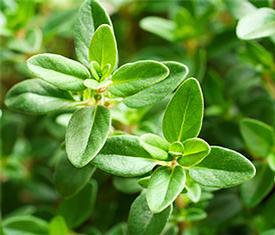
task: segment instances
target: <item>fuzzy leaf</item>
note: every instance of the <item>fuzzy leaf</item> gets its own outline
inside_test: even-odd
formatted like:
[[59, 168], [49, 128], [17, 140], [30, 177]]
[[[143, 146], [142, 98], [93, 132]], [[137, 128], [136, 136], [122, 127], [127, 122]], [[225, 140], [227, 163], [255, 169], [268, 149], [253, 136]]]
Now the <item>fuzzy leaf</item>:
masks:
[[83, 223], [84, 221], [88, 219], [92, 212], [96, 198], [97, 190], [97, 181], [93, 180], [87, 184], [82, 190], [72, 197], [68, 199], [65, 199], [61, 204], [59, 208], [59, 213], [65, 220], [69, 228], [73, 228], [77, 227]]
[[140, 61], [132, 63], [128, 63], [122, 66], [117, 70], [115, 72], [112, 77], [112, 83], [109, 88], [110, 92], [117, 97], [124, 97], [131, 96], [142, 90], [159, 82], [163, 80], [167, 77], [169, 73], [169, 69], [164, 65], [159, 62], [155, 61], [147, 60], [143, 60], [145, 61]]
[[160, 235], [165, 226], [169, 218], [172, 211], [172, 207], [171, 205], [166, 208], [166, 209], [159, 213], [154, 214], [150, 210], [147, 203], [145, 194], [144, 193], [140, 195], [139, 195], [133, 203], [130, 210], [128, 221], [128, 234], [131, 235]]
[[97, 28], [92, 38], [89, 50], [89, 60], [91, 61], [95, 61], [100, 65], [101, 71], [109, 64], [110, 66], [109, 71], [107, 75], [109, 75], [117, 65], [117, 59], [118, 55], [116, 41], [112, 28], [112, 27], [106, 24], [103, 24]]
[[33, 114], [43, 114], [55, 111], [64, 110], [68, 110], [72, 108], [75, 104], [72, 96], [66, 91], [60, 89], [40, 79], [30, 79], [21, 82], [12, 87], [7, 94], [5, 98], [5, 104], [10, 108], [22, 112]]
[[77, 91], [82, 90], [86, 87], [83, 85], [83, 81], [90, 78], [90, 74], [88, 70], [84, 66], [78, 62], [56, 54], [45, 53], [43, 54], [39, 54], [31, 57], [27, 62], [28, 67], [31, 72], [36, 76], [52, 84], [61, 89], [68, 90]]
[[166, 97], [172, 93], [181, 83], [186, 77], [188, 73], [188, 69], [185, 65], [175, 62], [165, 62], [161, 63], [164, 64], [169, 70], [169, 75], [163, 80], [138, 92], [133, 95], [126, 97], [123, 101], [126, 105], [132, 108], [138, 108], [153, 104], [158, 102]]
[[203, 116], [203, 98], [201, 89], [199, 84], [195, 78], [189, 78], [181, 85], [169, 103], [166, 109], [163, 120], [163, 132], [166, 139], [171, 142], [177, 141], [181, 141], [185, 140], [189, 138], [196, 137], [199, 133], [201, 128]]
[[63, 158], [61, 158], [57, 164], [55, 171], [54, 178], [54, 183], [57, 190], [61, 195], [65, 197], [69, 197], [74, 195], [80, 191], [87, 183], [96, 169], [93, 166], [89, 164], [82, 168], [77, 168], [72, 165], [65, 154], [64, 154]]
[[193, 139], [189, 139], [183, 142], [184, 149], [184, 153], [183, 156], [178, 159], [179, 164], [183, 165], [181, 166], [189, 167], [193, 166], [199, 163], [209, 154], [210, 150], [210, 146], [203, 140], [199, 138], [191, 138]]
[[264, 123], [257, 120], [251, 119], [246, 118], [241, 121], [240, 126], [241, 133], [248, 148], [251, 152], [253, 156], [258, 157], [267, 157], [268, 154], [271, 149], [274, 142], [273, 138], [274, 132], [272, 128]]
[[147, 201], [150, 209], [153, 213], [158, 213], [162, 211], [170, 205], [182, 191], [185, 187], [186, 175], [184, 170], [181, 166], [177, 166], [172, 169], [169, 167], [159, 167], [151, 176], [146, 194]]
[[148, 172], [152, 170], [157, 163], [157, 161], [152, 159], [150, 155], [140, 146], [138, 138], [133, 136], [116, 136], [109, 138], [103, 148], [100, 152], [92, 162], [93, 165], [102, 170], [108, 173], [113, 174], [118, 176], [129, 177], [133, 177], [143, 175]]
[[235, 151], [221, 147], [213, 146], [208, 156], [199, 164], [193, 167], [189, 170], [190, 176], [197, 182], [202, 185], [217, 188], [223, 188], [232, 187], [242, 183], [252, 178], [255, 174], [255, 168], [253, 164], [241, 154]]
[[98, 1], [94, 0], [85, 0], [81, 6], [80, 6], [78, 14], [76, 20], [74, 30], [75, 46], [76, 54], [80, 62], [81, 62], [88, 67], [90, 66], [89, 61], [89, 49], [92, 37], [96, 29], [102, 24], [109, 24], [112, 28], [112, 24], [108, 14]]
[[66, 132], [65, 140], [66, 146], [66, 151], [69, 159], [72, 164], [76, 167], [82, 167], [86, 165], [96, 156], [103, 146], [108, 136], [111, 125], [111, 120], [110, 113], [108, 109], [102, 106], [92, 107], [84, 108], [77, 110], [72, 116], [69, 122]]
[[270, 8], [261, 8], [255, 10], [241, 18], [239, 22], [238, 23], [236, 31], [237, 32], [237, 36], [241, 39], [247, 40], [256, 39], [264, 37], [273, 36], [275, 35], [275, 10]]

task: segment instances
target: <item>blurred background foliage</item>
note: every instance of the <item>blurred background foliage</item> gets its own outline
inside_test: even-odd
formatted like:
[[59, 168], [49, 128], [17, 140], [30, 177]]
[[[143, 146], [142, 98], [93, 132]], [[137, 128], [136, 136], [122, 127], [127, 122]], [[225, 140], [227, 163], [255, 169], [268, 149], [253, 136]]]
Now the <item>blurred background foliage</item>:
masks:
[[[246, 41], [238, 39], [236, 35], [236, 25], [241, 16], [252, 9], [266, 7], [274, 8], [275, 3], [271, 0], [253, 0], [249, 1], [225, 0], [102, 0], [112, 19], [119, 48], [121, 64], [140, 59], [174, 60], [186, 64], [190, 69], [190, 76], [196, 77], [202, 85], [205, 99], [205, 115], [202, 136], [210, 145], [219, 145], [237, 150], [254, 161], [258, 169], [256, 177], [245, 185], [217, 192], [206, 192], [199, 203], [195, 204], [186, 198], [181, 198], [186, 210], [176, 209], [171, 220], [171, 224], [179, 224], [178, 228], [168, 225], [163, 234], [176, 234], [180, 231], [185, 235], [215, 234], [246, 235], [268, 235], [275, 234], [275, 217], [274, 174], [268, 166], [266, 160], [253, 153], [245, 143], [240, 131], [240, 121], [247, 117], [257, 119], [275, 129], [275, 37], [270, 37]], [[75, 58], [72, 34], [74, 17], [82, 0], [0, 0], [0, 28], [1, 46], [0, 63], [1, 85], [0, 91], [1, 115], [1, 148], [0, 171], [1, 193], [1, 218], [12, 224], [12, 218], [21, 216], [24, 221], [23, 227], [27, 229], [29, 221], [37, 221], [38, 231], [43, 231], [45, 224], [50, 223], [51, 234], [80, 234], [125, 234], [125, 226], [130, 206], [140, 189], [136, 179], [124, 179], [107, 175], [97, 170], [93, 175], [93, 180], [78, 194], [79, 200], [83, 201], [84, 209], [70, 199], [65, 199], [60, 196], [55, 187], [55, 167], [57, 160], [63, 157], [64, 133], [70, 114], [55, 113], [47, 116], [29, 116], [7, 110], [3, 103], [6, 91], [14, 84], [30, 77], [24, 61], [36, 53], [49, 52]], [[138, 135], [148, 131], [159, 134], [162, 115], [169, 97], [152, 107], [134, 110], [119, 105], [113, 116], [113, 126], [116, 132], [125, 132]]]

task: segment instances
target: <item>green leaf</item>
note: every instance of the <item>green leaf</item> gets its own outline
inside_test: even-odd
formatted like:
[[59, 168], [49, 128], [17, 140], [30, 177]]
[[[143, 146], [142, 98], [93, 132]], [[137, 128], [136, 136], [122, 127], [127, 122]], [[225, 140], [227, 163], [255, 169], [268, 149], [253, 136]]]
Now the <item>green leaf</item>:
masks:
[[174, 62], [163, 62], [163, 63], [169, 70], [169, 75], [163, 80], [138, 92], [133, 95], [127, 97], [122, 101], [129, 107], [134, 108], [138, 108], [156, 103], [163, 99], [172, 93], [186, 77], [188, 73], [188, 68], [184, 65], [180, 63]]
[[207, 142], [199, 138], [191, 138], [193, 139], [189, 139], [183, 142], [184, 149], [184, 153], [183, 156], [178, 159], [179, 164], [186, 167], [190, 167], [195, 165], [201, 162], [210, 152], [210, 147]]
[[89, 164], [82, 168], [77, 168], [72, 165], [65, 154], [64, 154], [57, 164], [55, 171], [54, 178], [54, 183], [57, 190], [62, 196], [67, 197], [73, 196], [81, 190], [88, 182], [95, 170], [93, 166]]
[[47, 222], [36, 217], [28, 215], [25, 215], [21, 216], [13, 216], [4, 220], [2, 223], [3, 229], [4, 234], [7, 235], [24, 234], [29, 235], [48, 235], [48, 226]]
[[106, 234], [107, 235], [127, 235], [127, 224], [125, 223], [120, 223], [114, 226], [109, 230], [108, 231]]
[[199, 164], [193, 167], [189, 170], [190, 176], [197, 182], [202, 185], [212, 187], [219, 188], [223, 188], [232, 187], [242, 183], [252, 178], [255, 174], [255, 168], [253, 164], [241, 154], [235, 151], [217, 146], [213, 146], [208, 156]]
[[150, 210], [154, 213], [158, 213], [162, 211], [171, 204], [173, 203], [177, 196], [181, 193], [185, 186], [186, 177], [185, 172], [183, 168], [179, 166], [172, 168], [163, 166], [158, 168], [152, 175], [150, 179], [148, 188], [146, 192], [146, 196], [147, 200]]
[[189, 138], [196, 137], [199, 133], [201, 128], [203, 116], [203, 98], [201, 89], [199, 84], [197, 80], [193, 78], [189, 78], [181, 85], [169, 103], [166, 109], [163, 120], [163, 132], [166, 139], [171, 142], [177, 141], [181, 141], [185, 140]]
[[93, 165], [102, 170], [108, 173], [124, 177], [132, 177], [144, 175], [145, 173], [150, 172], [156, 165], [158, 161], [151, 159], [151, 157], [140, 145], [138, 137], [124, 135], [126, 136], [116, 136], [109, 138], [103, 148], [100, 152], [92, 162]]
[[63, 217], [61, 216], [58, 216], [54, 217], [51, 221], [49, 225], [49, 235], [68, 235], [69, 233], [66, 223]]
[[267, 162], [270, 168], [274, 173], [275, 171], [275, 153], [270, 153], [267, 158]]
[[131, 96], [142, 90], [159, 82], [163, 80], [167, 77], [169, 73], [169, 69], [164, 65], [159, 62], [155, 61], [147, 60], [142, 61], [138, 61], [133, 63], [128, 63], [122, 66], [117, 70], [115, 72], [112, 76], [112, 83], [109, 87], [109, 91], [116, 97], [124, 97]]
[[169, 146], [169, 153], [173, 155], [182, 155], [184, 152], [184, 147], [182, 143], [178, 141], [174, 142]]
[[93, 180], [87, 184], [83, 189], [74, 196], [68, 199], [65, 199], [61, 204], [59, 208], [59, 213], [65, 220], [69, 228], [75, 228], [77, 227], [87, 220], [90, 216], [93, 210], [94, 204], [96, 199], [97, 189], [97, 181]]
[[104, 76], [106, 76], [110, 75], [114, 68], [116, 67], [118, 58], [117, 60], [118, 55], [116, 42], [114, 34], [111, 26], [104, 24], [97, 28], [92, 38], [91, 43], [89, 50], [89, 60], [92, 61], [97, 61], [100, 66], [102, 72], [106, 66], [110, 65], [109, 72]]
[[5, 104], [10, 108], [22, 112], [26, 112], [32, 114], [43, 114], [55, 111], [68, 110], [75, 106], [76, 102], [74, 102], [73, 97], [66, 91], [61, 90], [50, 84], [40, 79], [30, 79], [21, 82], [12, 87], [7, 94], [5, 98]]
[[82, 167], [86, 165], [96, 156], [103, 146], [108, 136], [111, 125], [111, 119], [109, 110], [103, 106], [98, 106], [94, 107], [89, 107], [80, 109], [75, 112], [72, 116], [68, 125], [66, 132], [65, 140], [66, 144], [66, 150], [69, 159], [72, 164], [76, 167]]
[[274, 132], [273, 131], [272, 127], [271, 127], [260, 121], [246, 118], [241, 121], [240, 126], [241, 133], [248, 148], [251, 152], [252, 155], [256, 157], [267, 157], [268, 154], [271, 149], [274, 142], [273, 137]]
[[90, 74], [88, 70], [84, 66], [78, 62], [56, 54], [44, 53], [45, 54], [40, 54], [33, 56], [27, 61], [27, 65], [30, 71], [36, 76], [52, 84], [61, 89], [75, 91], [79, 91], [85, 89], [83, 82], [86, 79], [90, 78]]
[[273, 183], [274, 175], [273, 173], [266, 164], [261, 164], [256, 165], [257, 172], [255, 177], [241, 186], [241, 196], [244, 203], [247, 207], [254, 207], [262, 201], [272, 189], [273, 187]]
[[158, 136], [153, 134], [145, 134], [140, 137], [140, 143], [141, 145], [153, 158], [161, 160], [166, 160], [168, 157], [168, 155], [167, 151], [169, 146], [169, 143], [165, 140]]
[[112, 24], [108, 14], [98, 1], [94, 0], [85, 0], [80, 7], [76, 20], [74, 30], [75, 46], [76, 54], [80, 62], [89, 67], [89, 49], [92, 38], [96, 29], [102, 24], [107, 24], [112, 26]]
[[201, 190], [202, 192], [200, 185], [193, 181], [194, 180], [188, 179], [186, 182], [186, 188], [187, 192], [186, 194], [187, 196], [192, 202], [196, 203], [200, 200], [201, 196]]
[[153, 17], [149, 16], [151, 17], [146, 17], [141, 20], [140, 23], [140, 27], [145, 30], [149, 32], [159, 36], [169, 41], [174, 41], [175, 37], [175, 33], [176, 25], [173, 21], [158, 17]]
[[140, 186], [138, 182], [138, 178], [128, 178], [118, 177], [114, 177], [113, 182], [114, 187], [121, 192], [128, 194], [133, 194], [141, 191], [142, 187]]
[[165, 226], [169, 218], [172, 211], [172, 207], [171, 205], [166, 208], [166, 209], [159, 213], [152, 213], [149, 208], [147, 203], [145, 194], [144, 193], [139, 195], [133, 203], [130, 210], [128, 221], [128, 234], [131, 235], [158, 235], [161, 233]]
[[275, 33], [275, 10], [274, 10], [270, 8], [260, 8], [242, 17], [238, 23], [236, 31], [237, 35], [240, 39], [248, 40], [261, 38], [264, 37], [273, 36]]
[[224, 0], [225, 4], [231, 14], [237, 19], [239, 19], [245, 15], [251, 13], [257, 9], [254, 5], [247, 0], [241, 0], [243, 1], [235, 0]]

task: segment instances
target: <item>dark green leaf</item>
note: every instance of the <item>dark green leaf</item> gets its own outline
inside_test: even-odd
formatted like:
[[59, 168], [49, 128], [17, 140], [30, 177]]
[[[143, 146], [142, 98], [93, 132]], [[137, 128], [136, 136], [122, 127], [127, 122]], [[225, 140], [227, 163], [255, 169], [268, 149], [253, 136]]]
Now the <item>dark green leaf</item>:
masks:
[[59, 209], [59, 213], [65, 220], [69, 228], [73, 228], [77, 227], [87, 220], [93, 211], [94, 204], [96, 199], [97, 189], [97, 184], [95, 180], [93, 180], [87, 184], [84, 188], [73, 197], [64, 200], [61, 204]]
[[189, 138], [196, 137], [199, 133], [201, 128], [203, 116], [203, 98], [201, 89], [199, 84], [197, 80], [193, 78], [189, 78], [182, 84], [167, 106], [163, 120], [163, 132], [166, 139], [171, 142], [177, 141], [181, 141], [185, 140]]
[[61, 90], [46, 82], [40, 79], [28, 79], [30, 80], [23, 81], [17, 84], [13, 87], [11, 89], [7, 94], [5, 100], [5, 104], [10, 108], [21, 112], [25, 112], [33, 114], [44, 114], [50, 112], [62, 110], [68, 110], [72, 108], [76, 104], [73, 99], [73, 98], [68, 92]]
[[166, 208], [166, 209], [159, 213], [152, 213], [149, 208], [147, 203], [145, 194], [142, 194], [136, 198], [131, 207], [128, 222], [128, 231], [129, 235], [159, 235], [164, 228], [164, 227], [168, 220], [172, 210], [172, 206], [171, 205]]
[[97, 28], [102, 24], [107, 24], [112, 26], [111, 21], [107, 13], [98, 1], [94, 0], [85, 0], [80, 7], [75, 24], [74, 30], [75, 46], [76, 54], [78, 58], [82, 63], [88, 67], [90, 66], [89, 61], [89, 49], [91, 40], [94, 33]]
[[152, 175], [149, 182], [148, 188], [146, 192], [146, 196], [149, 207], [153, 213], [158, 213], [162, 211], [171, 204], [173, 203], [177, 196], [181, 193], [185, 186], [186, 177], [185, 172], [183, 168], [179, 166], [172, 168], [163, 166], [158, 168]]
[[240, 125], [241, 133], [248, 148], [251, 152], [253, 156], [258, 157], [267, 157], [268, 154], [274, 142], [273, 137], [274, 133], [272, 127], [269, 126], [264, 123], [257, 120], [251, 119], [246, 118], [241, 121]]
[[55, 186], [57, 190], [61, 195], [65, 197], [69, 197], [74, 195], [80, 191], [87, 183], [96, 169], [93, 166], [89, 164], [82, 168], [77, 168], [72, 165], [65, 154], [64, 154], [63, 158], [58, 161], [55, 171], [54, 180]]
[[78, 62], [56, 54], [45, 53], [43, 54], [39, 54], [31, 57], [27, 62], [28, 67], [31, 72], [38, 77], [52, 84], [61, 89], [68, 90], [77, 91], [82, 90], [86, 87], [83, 85], [83, 81], [90, 78], [90, 74], [88, 70], [84, 66]]
[[33, 216], [27, 215], [25, 216], [15, 216], [5, 219], [2, 224], [4, 233], [4, 235], [27, 234], [25, 235], [48, 235], [48, 225], [45, 221]]
[[199, 164], [193, 167], [189, 170], [190, 176], [197, 182], [205, 186], [220, 188], [225, 188], [235, 186], [244, 182], [252, 178], [255, 174], [255, 168], [253, 164], [241, 154], [235, 151], [220, 147], [213, 146], [208, 156]]
[[138, 137], [130, 136], [124, 135], [126, 136], [116, 136], [109, 138], [103, 148], [100, 152], [92, 162], [93, 165], [102, 170], [114, 175], [126, 177], [133, 177], [143, 175], [148, 172], [152, 170], [155, 165], [156, 167], [157, 161], [153, 159], [152, 160], [150, 155], [140, 146]]
[[66, 131], [66, 135], [65, 139], [66, 143], [66, 150], [69, 159], [72, 164], [77, 167], [82, 167], [88, 164], [98, 153], [103, 146], [108, 136], [111, 125], [111, 120], [110, 113], [108, 109], [102, 106], [83, 108], [75, 112], [71, 118]]
[[243, 184], [241, 188], [241, 193], [242, 199], [244, 203], [247, 207], [253, 207], [260, 203], [264, 198], [272, 189], [273, 185], [274, 175], [273, 173], [266, 164], [261, 164], [263, 165], [257, 164], [259, 165], [256, 165], [257, 172], [255, 177], [249, 181]]
[[118, 190], [122, 192], [127, 194], [131, 194], [135, 193], [140, 192], [142, 188], [139, 184], [138, 182], [138, 178], [130, 178], [114, 177], [113, 182], [114, 187]]

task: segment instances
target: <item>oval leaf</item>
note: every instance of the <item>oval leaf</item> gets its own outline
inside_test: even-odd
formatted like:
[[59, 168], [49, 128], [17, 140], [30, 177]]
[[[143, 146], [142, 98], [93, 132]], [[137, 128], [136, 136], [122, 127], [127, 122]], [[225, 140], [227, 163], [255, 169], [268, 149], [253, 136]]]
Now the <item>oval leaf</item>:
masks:
[[59, 208], [59, 213], [65, 220], [69, 228], [74, 228], [80, 225], [86, 220], [88, 219], [92, 212], [96, 198], [97, 190], [97, 181], [93, 180], [87, 184], [83, 189], [74, 196], [68, 199], [65, 199], [61, 204]]
[[17, 84], [10, 89], [5, 98], [5, 104], [10, 108], [22, 112], [26, 112], [32, 114], [44, 114], [50, 112], [61, 110], [68, 110], [72, 108], [76, 104], [74, 101], [72, 96], [66, 91], [61, 90], [50, 84], [40, 79], [28, 79], [30, 80], [23, 81]]
[[150, 210], [147, 203], [145, 194], [144, 193], [140, 195], [139, 195], [133, 203], [130, 210], [128, 221], [128, 234], [131, 235], [160, 235], [165, 226], [169, 218], [172, 211], [172, 207], [171, 205], [166, 208], [166, 209], [159, 213], [154, 214]]
[[203, 98], [201, 89], [199, 84], [197, 80], [193, 78], [190, 78], [183, 82], [183, 83], [177, 91], [169, 103], [166, 109], [163, 120], [163, 132], [166, 139], [171, 142], [177, 141], [181, 141], [185, 140], [189, 138], [196, 137], [199, 133], [201, 128], [203, 116]]
[[140, 146], [138, 138], [133, 136], [115, 136], [110, 138], [109, 138], [103, 148], [100, 152], [92, 162], [93, 165], [102, 170], [108, 173], [113, 174], [118, 176], [129, 177], [133, 177], [143, 175], [148, 172], [152, 170], [155, 165], [156, 167], [157, 161], [151, 159], [149, 154]]
[[49, 234], [47, 222], [36, 217], [28, 215], [23, 215], [21, 216], [13, 216], [4, 220], [2, 223], [3, 230], [4, 234], [10, 235], [11, 234], [18, 234], [39, 235], [47, 235]]
[[241, 133], [248, 148], [251, 152], [253, 156], [258, 157], [267, 157], [268, 154], [272, 147], [274, 141], [273, 138], [274, 133], [272, 127], [269, 126], [264, 123], [257, 120], [251, 119], [246, 118], [241, 121], [240, 126]]
[[167, 77], [169, 73], [169, 69], [161, 63], [154, 61], [149, 60], [140, 61], [126, 64], [122, 66], [117, 70], [115, 72], [112, 77], [112, 83], [109, 88], [110, 92], [117, 97], [124, 97], [131, 96], [140, 91], [161, 81]]
[[235, 186], [244, 182], [252, 178], [255, 174], [255, 168], [253, 164], [241, 154], [235, 151], [220, 147], [213, 146], [208, 156], [199, 164], [193, 167], [189, 170], [190, 176], [197, 182], [205, 186], [220, 188], [225, 188]]
[[79, 9], [75, 24], [74, 31], [75, 46], [76, 54], [80, 62], [81, 62], [88, 67], [90, 66], [89, 61], [89, 49], [91, 40], [94, 33], [97, 28], [102, 24], [107, 24], [113, 26], [107, 12], [104, 9], [98, 1], [94, 0], [85, 0]]
[[131, 96], [126, 97], [123, 101], [128, 107], [134, 108], [138, 108], [153, 104], [158, 102], [172, 93], [181, 83], [186, 77], [188, 73], [188, 67], [180, 63], [174, 62], [164, 62], [161, 64], [164, 64], [169, 70], [169, 75], [163, 80], [157, 83], [142, 90]]
[[57, 190], [61, 195], [65, 197], [69, 197], [74, 195], [80, 191], [87, 183], [91, 177], [95, 170], [95, 168], [91, 165], [90, 164], [80, 169], [73, 166], [68, 159], [65, 153], [64, 156], [61, 158], [57, 164], [55, 171], [54, 179], [54, 183]]
[[237, 36], [242, 39], [247, 40], [260, 38], [275, 35], [275, 10], [274, 10], [270, 8], [261, 8], [255, 10], [241, 18], [237, 26]]
[[117, 59], [118, 55], [116, 42], [114, 34], [112, 29], [110, 25], [103, 24], [97, 28], [92, 38], [89, 50], [89, 60], [92, 61], [96, 61], [100, 66], [102, 72], [106, 66], [110, 65], [109, 72], [104, 76], [108, 76], [113, 70], [117, 64]]
[[273, 173], [266, 164], [262, 164], [264, 165], [256, 165], [257, 169], [256, 175], [254, 178], [242, 185], [241, 189], [241, 193], [242, 199], [244, 203], [247, 207], [253, 207], [260, 203], [264, 198], [272, 189], [273, 187], [274, 175]]
[[72, 164], [76, 167], [82, 167], [88, 164], [97, 154], [101, 150], [108, 136], [109, 131], [111, 126], [111, 120], [110, 113], [108, 109], [102, 106], [92, 107], [84, 108], [80, 109], [73, 114], [68, 125], [66, 132], [65, 140], [66, 144], [66, 150], [69, 159]]
[[161, 160], [166, 160], [168, 157], [168, 153], [167, 153], [169, 145], [169, 143], [165, 140], [158, 136], [153, 134], [145, 134], [140, 137], [140, 143], [141, 145], [153, 158]]
[[82, 65], [78, 62], [67, 58], [60, 55], [45, 53], [46, 54], [41, 54], [33, 56], [29, 59], [28, 58], [27, 64], [30, 71], [35, 75], [39, 77], [61, 89], [68, 90], [77, 91], [85, 89], [83, 82], [86, 79], [90, 78], [90, 74], [88, 70]]
[[185, 140], [183, 144], [184, 148], [184, 152], [183, 156], [178, 159], [179, 164], [183, 165], [181, 166], [189, 167], [193, 166], [199, 163], [208, 155], [210, 151], [210, 147], [207, 142], [199, 138], [193, 138], [191, 139]]
[[162, 211], [170, 205], [182, 191], [185, 187], [186, 175], [184, 170], [181, 166], [177, 166], [172, 169], [169, 167], [159, 167], [151, 176], [146, 194], [147, 201], [150, 209], [153, 213], [158, 213]]

